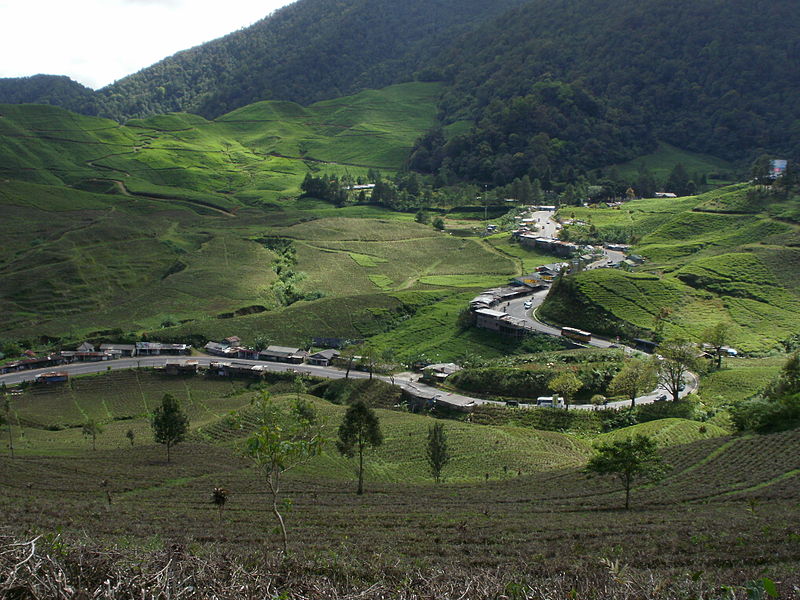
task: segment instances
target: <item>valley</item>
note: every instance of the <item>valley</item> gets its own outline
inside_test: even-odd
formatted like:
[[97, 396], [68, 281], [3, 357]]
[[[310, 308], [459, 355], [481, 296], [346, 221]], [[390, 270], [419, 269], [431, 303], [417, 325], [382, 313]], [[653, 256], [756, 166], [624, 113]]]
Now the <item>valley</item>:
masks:
[[298, 0], [238, 32], [174, 55], [98, 91], [50, 74], [0, 81], [0, 515], [0, 598], [134, 598], [742, 600], [800, 597], [800, 200], [796, 7], [791, 2], [544, 1]]

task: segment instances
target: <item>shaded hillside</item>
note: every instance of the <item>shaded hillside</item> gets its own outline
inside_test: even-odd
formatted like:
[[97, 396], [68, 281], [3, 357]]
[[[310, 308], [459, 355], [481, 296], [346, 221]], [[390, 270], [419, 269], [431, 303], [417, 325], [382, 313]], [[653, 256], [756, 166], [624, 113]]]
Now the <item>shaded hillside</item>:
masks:
[[72, 111], [84, 114], [93, 114], [96, 110], [96, 100], [94, 91], [72, 80], [68, 76], [45, 75], [36, 75], [31, 77], [9, 78], [0, 78], [0, 103], [19, 104], [25, 103], [48, 104], [62, 107]]
[[795, 3], [788, 0], [766, 1], [678, 0], [666, 3], [655, 0], [634, 0], [590, 2], [570, 0], [533, 0], [455, 41], [435, 62], [443, 75], [453, 82], [441, 103], [444, 124], [466, 118], [477, 120], [477, 129], [463, 138], [427, 144], [434, 161], [418, 166], [432, 170], [444, 167], [460, 176], [489, 182], [501, 172], [500, 182], [525, 175], [545, 181], [551, 177], [568, 182], [575, 176], [568, 169], [596, 167], [608, 155], [605, 165], [652, 147], [653, 137], [686, 149], [731, 159], [751, 158], [761, 148], [795, 157], [800, 151], [797, 122], [800, 111], [793, 99], [800, 90], [797, 47], [800, 32]]
[[98, 113], [117, 119], [174, 111], [186, 111], [214, 117], [259, 100], [273, 99], [288, 100], [305, 104], [338, 97], [368, 88], [378, 88], [410, 79], [412, 74], [426, 64], [428, 56], [462, 31], [517, 4], [520, 0], [498, 0], [488, 3], [477, 0], [410, 0], [400, 3], [383, 0], [299, 0], [250, 27], [211, 42], [177, 54], [103, 89], [98, 100]]

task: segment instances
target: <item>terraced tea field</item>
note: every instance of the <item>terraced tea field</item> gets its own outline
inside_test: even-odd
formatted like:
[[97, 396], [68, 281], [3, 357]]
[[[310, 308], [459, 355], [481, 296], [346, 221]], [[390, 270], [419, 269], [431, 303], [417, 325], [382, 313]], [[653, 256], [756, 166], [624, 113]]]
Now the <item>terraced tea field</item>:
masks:
[[[741, 586], [760, 577], [772, 578], [786, 598], [800, 582], [796, 510], [800, 479], [798, 430], [766, 436], [719, 436], [666, 448], [663, 457], [673, 467], [663, 482], [635, 486], [631, 511], [619, 510], [624, 496], [616, 479], [586, 478], [579, 469], [589, 452], [588, 442], [564, 435], [514, 427], [492, 427], [445, 421], [454, 458], [444, 484], [435, 486], [425, 474], [424, 441], [430, 417], [380, 410], [386, 445], [368, 456], [367, 494], [356, 497], [350, 464], [330, 450], [287, 480], [286, 492], [293, 502], [288, 517], [291, 547], [296, 559], [314, 563], [318, 572], [336, 578], [348, 570], [356, 582], [383, 571], [382, 581], [394, 581], [395, 574], [419, 567], [457, 572], [499, 569], [506, 581], [533, 586], [562, 572], [577, 583], [609, 561], [624, 569], [624, 579], [608, 580], [606, 594], [621, 592], [629, 582], [670, 581], [670, 586], [695, 585], [711, 591], [723, 585]], [[240, 431], [224, 410], [248, 405], [249, 395], [225, 382], [188, 383], [177, 380], [164, 386], [185, 399], [193, 397], [192, 412], [201, 424], [189, 441], [176, 447], [169, 465], [162, 450], [137, 433], [134, 447], [111, 428], [98, 437], [98, 451], [70, 443], [71, 431], [48, 431], [49, 439], [30, 436], [15, 459], [0, 457], [0, 508], [6, 516], [6, 531], [25, 537], [60, 529], [63, 543], [88, 542], [84, 532], [92, 531], [90, 544], [151, 548], [178, 543], [198, 554], [220, 549], [234, 556], [271, 554], [278, 550], [262, 478], [235, 450], [236, 441], [248, 432], [247, 410]], [[76, 386], [74, 400], [86, 411], [133, 413], [143, 404], [134, 387], [123, 393], [116, 384], [105, 398], [87, 379]], [[212, 488], [221, 484], [231, 491], [221, 521], [208, 497]], [[345, 408], [314, 400], [333, 429]], [[680, 432], [680, 442], [693, 436], [677, 421], [661, 427], [662, 432]], [[32, 408], [46, 393], [20, 400], [30, 416], [44, 416]], [[223, 415], [220, 419], [203, 420], [201, 405]], [[149, 404], [152, 394], [144, 379], [139, 379]], [[57, 407], [55, 393], [47, 406]]]
[[621, 334], [631, 337], [651, 337], [659, 311], [665, 307], [671, 312], [662, 323], [665, 335], [683, 335], [699, 341], [704, 330], [720, 322], [728, 326], [730, 345], [744, 352], [761, 353], [780, 347], [781, 342], [800, 332], [800, 322], [795, 318], [800, 306], [797, 283], [800, 278], [800, 267], [793, 250], [800, 238], [800, 225], [790, 220], [773, 218], [766, 205], [755, 200], [749, 185], [742, 184], [687, 198], [630, 201], [618, 209], [588, 208], [571, 208], [563, 210], [593, 224], [601, 231], [627, 231], [635, 243], [633, 252], [644, 256], [646, 262], [633, 273], [597, 271], [579, 275], [569, 287], [542, 307], [541, 314], [558, 322], [570, 324], [600, 333]]

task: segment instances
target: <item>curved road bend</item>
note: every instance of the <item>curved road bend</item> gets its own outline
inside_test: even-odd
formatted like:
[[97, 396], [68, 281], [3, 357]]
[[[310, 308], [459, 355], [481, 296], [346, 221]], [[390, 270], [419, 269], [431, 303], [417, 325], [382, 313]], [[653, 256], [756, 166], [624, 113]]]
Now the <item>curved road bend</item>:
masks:
[[[226, 358], [205, 356], [177, 357], [156, 357], [124, 358], [108, 361], [62, 365], [54, 369], [76, 375], [140, 367], [162, 367], [168, 362], [179, 360], [196, 360], [199, 365], [207, 366], [212, 362], [231, 360]], [[420, 393], [447, 404], [465, 408], [480, 404], [504, 404], [498, 402], [451, 393], [415, 381], [410, 373], [392, 377], [378, 375], [374, 377], [394, 384], [413, 393]], [[504, 307], [508, 314], [523, 320], [535, 331], [560, 337], [561, 329], [536, 320], [535, 312], [545, 299], [548, 290], [540, 290], [527, 297], [512, 300]], [[330, 379], [345, 378], [346, 372], [338, 368], [235, 359], [238, 364], [262, 365], [272, 372], [292, 371]], [[552, 219], [553, 211], [536, 211], [530, 215], [537, 220], [537, 225], [545, 236], [556, 237], [559, 225]], [[0, 381], [9, 385], [34, 380], [36, 375], [53, 371], [52, 367], [0, 375]], [[653, 402], [666, 391], [660, 387], [653, 391], [636, 399], [637, 403], [645, 404]], [[698, 381], [695, 374], [688, 373], [686, 386], [681, 397], [698, 389]], [[598, 338], [594, 336], [588, 345], [604, 348], [619, 344], [611, 341]], [[609, 402], [601, 408], [620, 408], [628, 406], [628, 401]], [[351, 370], [350, 377], [357, 379], [369, 378], [369, 373]], [[616, 259], [618, 252], [605, 250], [607, 258], [592, 264], [599, 264], [608, 259]], [[570, 405], [575, 409], [596, 409], [594, 405]], [[530, 310], [523, 306], [528, 299], [533, 303]], [[627, 352], [635, 352], [632, 348], [618, 345]]]

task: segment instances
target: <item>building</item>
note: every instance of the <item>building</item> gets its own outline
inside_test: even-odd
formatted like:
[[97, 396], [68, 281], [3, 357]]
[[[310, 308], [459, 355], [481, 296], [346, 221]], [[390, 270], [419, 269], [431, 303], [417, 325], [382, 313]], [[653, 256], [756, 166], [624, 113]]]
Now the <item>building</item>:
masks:
[[85, 341], [74, 351], [61, 351], [60, 355], [65, 362], [94, 362], [110, 360], [119, 357], [110, 352], [104, 351], [97, 351], [94, 346]]
[[56, 355], [50, 355], [43, 357], [20, 360], [0, 365], [0, 374], [26, 370], [30, 370], [59, 365], [66, 361], [60, 354]]
[[233, 347], [229, 344], [210, 341], [204, 346], [204, 351], [209, 354], [230, 358], [238, 356], [238, 349]]
[[187, 355], [191, 353], [191, 345], [183, 344], [178, 344], [155, 342], [136, 342], [136, 352], [138, 356], [174, 355]]
[[309, 356], [307, 351], [297, 348], [276, 346], [270, 345], [259, 353], [259, 359], [264, 361], [289, 363], [296, 364], [301, 364]]
[[164, 368], [164, 372], [169, 375], [193, 375], [197, 373], [198, 369], [198, 362], [194, 360], [188, 360], [186, 361], [181, 361], [167, 362]]
[[208, 375], [222, 377], [254, 377], [258, 378], [262, 377], [268, 372], [266, 366], [262, 365], [252, 365], [245, 363], [239, 363], [232, 361], [211, 362], [206, 372]]
[[426, 381], [437, 382], [443, 381], [450, 375], [463, 369], [462, 367], [454, 363], [438, 363], [426, 366], [422, 370], [422, 379]]
[[101, 352], [105, 352], [111, 354], [114, 358], [125, 357], [134, 357], [136, 354], [136, 348], [135, 344], [101, 344], [99, 348]]
[[337, 358], [340, 354], [339, 350], [331, 349], [327, 349], [312, 354], [308, 357], [306, 362], [311, 365], [324, 366], [329, 366], [333, 360]]
[[490, 309], [479, 309], [474, 312], [476, 316], [476, 326], [478, 327], [496, 331], [505, 335], [516, 337], [523, 337], [529, 330], [524, 320], [513, 317], [503, 312]]
[[558, 256], [570, 257], [579, 252], [580, 249], [578, 245], [553, 238], [542, 237], [531, 233], [525, 233], [518, 236], [521, 245], [534, 248], [553, 253]]
[[234, 349], [237, 350], [236, 357], [240, 359], [251, 360], [258, 360], [260, 351], [256, 349], [241, 346]]

